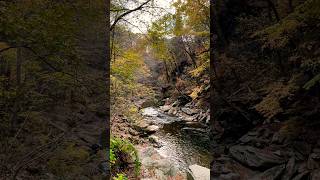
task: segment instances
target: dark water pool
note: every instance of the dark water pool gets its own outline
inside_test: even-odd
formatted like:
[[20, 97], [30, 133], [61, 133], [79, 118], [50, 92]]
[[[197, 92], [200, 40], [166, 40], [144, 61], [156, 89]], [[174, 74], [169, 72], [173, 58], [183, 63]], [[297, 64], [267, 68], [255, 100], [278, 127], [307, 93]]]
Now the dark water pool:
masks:
[[193, 164], [197, 164], [208, 168], [210, 167], [211, 157], [209, 150], [209, 141], [208, 130], [204, 129], [188, 127], [182, 119], [178, 117], [174, 117], [166, 115], [160, 112], [154, 108], [148, 108], [142, 112], [146, 116], [145, 120], [153, 124], [160, 126], [160, 130], [153, 134], [158, 137], [161, 147], [156, 149], [159, 153], [159, 154], [173, 162], [181, 169], [188, 170], [188, 167]]

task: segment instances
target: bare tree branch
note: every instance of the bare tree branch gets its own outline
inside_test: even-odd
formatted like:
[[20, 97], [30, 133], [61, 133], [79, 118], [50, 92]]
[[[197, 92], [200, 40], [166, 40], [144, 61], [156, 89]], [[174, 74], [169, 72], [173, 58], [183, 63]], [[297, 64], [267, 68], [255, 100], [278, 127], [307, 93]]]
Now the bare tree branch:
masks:
[[118, 22], [124, 17], [131, 13], [141, 9], [152, 0], [148, 0], [146, 1], [139, 6], [133, 9], [127, 11], [122, 14], [116, 18], [112, 25], [110, 27], [110, 31], [112, 31]]

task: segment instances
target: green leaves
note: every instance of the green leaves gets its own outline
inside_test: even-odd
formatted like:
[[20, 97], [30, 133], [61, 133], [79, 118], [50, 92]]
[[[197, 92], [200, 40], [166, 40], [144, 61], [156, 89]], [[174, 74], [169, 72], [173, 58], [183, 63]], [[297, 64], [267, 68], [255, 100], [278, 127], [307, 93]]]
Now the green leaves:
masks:
[[123, 81], [127, 82], [131, 81], [135, 79], [135, 76], [134, 76], [136, 72], [143, 64], [143, 60], [140, 54], [137, 53], [132, 50], [125, 52], [124, 53], [121, 58], [117, 59], [116, 61], [112, 63], [111, 68], [111, 72], [112, 76], [114, 76], [122, 80]]
[[[128, 161], [133, 161], [136, 175], [138, 175], [140, 171], [141, 163], [138, 156], [138, 153], [134, 146], [129, 142], [125, 140], [123, 140], [119, 138], [111, 138], [110, 141], [110, 155], [111, 169], [114, 171], [118, 170], [120, 165], [124, 163], [131, 163], [129, 162], [121, 162], [121, 160], [126, 159], [125, 156], [127, 156], [129, 157]], [[119, 177], [119, 173], [117, 176], [117, 178], [125, 179], [126, 177], [121, 174], [122, 176]]]

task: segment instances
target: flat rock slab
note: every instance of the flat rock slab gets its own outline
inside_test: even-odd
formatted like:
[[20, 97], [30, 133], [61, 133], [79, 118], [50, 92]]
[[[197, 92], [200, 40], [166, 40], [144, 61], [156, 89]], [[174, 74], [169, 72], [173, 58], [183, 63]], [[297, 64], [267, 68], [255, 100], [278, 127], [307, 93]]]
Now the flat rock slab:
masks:
[[210, 180], [210, 169], [200, 166], [196, 164], [189, 166], [189, 168], [191, 171], [191, 175], [194, 180]]
[[147, 107], [149, 108], [145, 108], [141, 110], [143, 116], [155, 117], [158, 116], [159, 113], [155, 108], [151, 107]]
[[286, 161], [284, 158], [280, 157], [275, 153], [271, 151], [267, 151], [252, 147], [253, 146], [243, 146], [237, 145], [230, 148], [230, 152], [231, 156], [243, 164], [253, 168], [266, 169], [270, 168], [283, 163]]
[[187, 173], [179, 170], [172, 161], [161, 156], [160, 155], [154, 148], [150, 147], [139, 147], [138, 149], [139, 155], [141, 162], [142, 167], [141, 168], [141, 179], [144, 180], [175, 180], [186, 180], [187, 178]]
[[164, 112], [167, 112], [173, 107], [169, 105], [163, 105], [165, 106], [161, 106], [160, 109], [161, 110]]
[[200, 111], [196, 109], [186, 108], [181, 108], [182, 112], [186, 113], [188, 115], [193, 115], [198, 113]]
[[146, 130], [148, 132], [152, 133], [158, 131], [160, 129], [159, 126], [153, 125], [151, 125], [147, 127]]

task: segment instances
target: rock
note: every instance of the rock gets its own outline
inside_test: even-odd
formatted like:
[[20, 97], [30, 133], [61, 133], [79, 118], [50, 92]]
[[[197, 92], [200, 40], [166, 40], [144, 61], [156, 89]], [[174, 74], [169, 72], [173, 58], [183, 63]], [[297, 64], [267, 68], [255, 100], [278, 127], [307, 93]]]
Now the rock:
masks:
[[231, 156], [242, 163], [250, 167], [255, 168], [263, 169], [267, 169], [274, 166], [275, 165], [284, 163], [286, 160], [283, 158], [276, 155], [272, 152], [263, 150], [249, 146], [245, 146], [237, 145], [236, 146], [232, 146], [229, 151], [230, 151]]
[[184, 121], [191, 122], [196, 120], [194, 116], [184, 115], [182, 116], [181, 116]]
[[173, 107], [169, 105], [163, 105], [165, 106], [161, 106], [160, 109], [161, 110], [164, 112], [167, 112]]
[[181, 106], [183, 106], [192, 101], [192, 98], [190, 96], [186, 95], [182, 95], [177, 98], [177, 99], [179, 103], [178, 105]]
[[140, 107], [143, 108], [152, 107], [150, 106], [155, 106], [156, 105], [156, 101], [153, 99], [149, 99], [145, 100], [145, 101], [141, 103]]
[[311, 153], [307, 161], [307, 168], [310, 170], [312, 170], [320, 168], [320, 164], [314, 159], [312, 157], [313, 153], [312, 155]]
[[182, 128], [182, 130], [187, 132], [198, 133], [205, 134], [208, 132], [204, 129], [200, 128], [195, 128], [186, 127]]
[[152, 117], [157, 117], [159, 113], [156, 109], [152, 107], [147, 107], [149, 108], [145, 108], [140, 111], [142, 111], [142, 115]]
[[154, 170], [155, 176], [156, 178], [160, 180], [166, 180], [167, 178], [164, 173], [164, 172], [158, 169], [156, 169]]
[[311, 180], [319, 180], [320, 178], [320, 169], [318, 169], [313, 171], [312, 170], [311, 176]]
[[129, 133], [133, 136], [136, 136], [140, 134], [140, 133], [136, 131], [131, 128], [128, 129]]
[[297, 175], [293, 178], [291, 179], [294, 180], [300, 180], [307, 179], [306, 176], [308, 176], [309, 172], [307, 171], [305, 171]]
[[190, 121], [192, 122], [186, 122], [186, 126], [194, 128], [206, 128], [207, 126], [206, 125], [202, 123], [196, 122]]
[[150, 125], [144, 121], [140, 121], [140, 122], [134, 124], [133, 127], [135, 130], [143, 132], [141, 131], [143, 131]]
[[290, 158], [286, 166], [285, 172], [283, 176], [282, 175], [282, 180], [290, 180], [297, 170], [296, 164], [295, 162], [295, 158], [293, 157], [291, 158]]
[[264, 172], [257, 175], [250, 179], [251, 180], [271, 180], [280, 179], [281, 177], [281, 175], [285, 168], [285, 165], [278, 165], [280, 166], [276, 166], [265, 171]]
[[177, 109], [178, 108], [175, 107], [171, 108], [168, 112], [168, 114], [172, 114], [173, 115], [177, 114]]
[[320, 160], [320, 153], [319, 152], [315, 153], [316, 152], [310, 154], [310, 158], [314, 159], [315, 160]]
[[189, 115], [193, 115], [198, 113], [199, 111], [199, 110], [188, 108], [181, 108], [181, 110], [185, 113]]
[[159, 126], [153, 125], [151, 125], [147, 127], [146, 130], [147, 132], [152, 133], [153, 133], [159, 130], [160, 129]]
[[191, 171], [190, 175], [192, 176], [194, 180], [210, 180], [210, 169], [200, 166], [196, 164], [189, 166], [190, 171]]
[[149, 136], [149, 141], [155, 145], [153, 146], [157, 148], [161, 147], [161, 144], [158, 137], [153, 135]]
[[276, 144], [284, 144], [285, 142], [285, 137], [280, 135], [279, 133], [275, 133], [272, 138], [271, 143]]
[[218, 179], [225, 180], [240, 180], [240, 175], [235, 173], [227, 173], [229, 174], [224, 174], [220, 175], [220, 178]]
[[107, 162], [103, 162], [101, 163], [100, 163], [98, 167], [100, 171], [101, 170], [103, 173], [107, 174], [111, 173], [108, 171], [110, 170], [109, 163]]
[[297, 141], [292, 144], [294, 149], [298, 151], [300, 153], [305, 156], [309, 155], [311, 153], [312, 149], [311, 145], [305, 142], [301, 141]]

